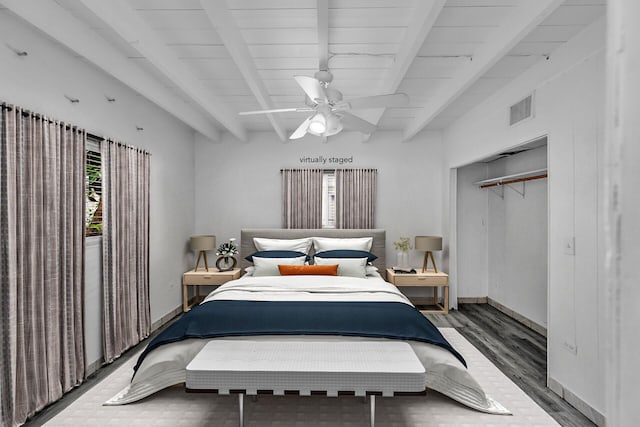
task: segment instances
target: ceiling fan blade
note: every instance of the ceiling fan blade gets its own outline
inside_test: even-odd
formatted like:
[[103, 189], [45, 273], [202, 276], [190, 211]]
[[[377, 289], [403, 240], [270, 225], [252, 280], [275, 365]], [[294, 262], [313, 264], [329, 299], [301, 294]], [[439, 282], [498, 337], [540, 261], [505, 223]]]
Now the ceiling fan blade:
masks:
[[239, 112], [238, 115], [247, 115], [268, 114], [272, 113], [293, 112], [309, 112], [314, 111], [314, 108], [287, 108], [279, 109], [261, 110], [251, 111]]
[[394, 93], [396, 94], [379, 95], [355, 98], [347, 100], [339, 104], [338, 108], [344, 104], [346, 104], [347, 108], [356, 109], [379, 108], [386, 108], [401, 107], [407, 105], [409, 101], [408, 95], [404, 93]]
[[309, 116], [291, 135], [289, 138], [290, 140], [302, 138], [307, 132], [308, 127], [311, 120], [313, 116]]
[[341, 122], [344, 127], [354, 130], [369, 134], [375, 131], [377, 127], [373, 124], [361, 118], [346, 112], [340, 113], [341, 118]]
[[304, 76], [294, 76], [295, 80], [304, 91], [310, 99], [317, 103], [321, 100], [326, 102], [327, 98], [323, 87], [320, 82], [316, 79], [312, 77]]

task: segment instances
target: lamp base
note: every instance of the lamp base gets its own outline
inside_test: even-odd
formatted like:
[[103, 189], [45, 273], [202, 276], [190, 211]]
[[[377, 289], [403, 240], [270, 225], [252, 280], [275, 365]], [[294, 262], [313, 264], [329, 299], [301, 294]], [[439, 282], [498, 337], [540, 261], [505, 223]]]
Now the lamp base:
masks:
[[434, 269], [435, 273], [439, 273], [438, 272], [435, 261], [433, 255], [431, 251], [426, 251], [425, 253], [423, 265], [422, 270], [423, 273], [427, 271], [428, 262], [429, 258], [431, 259]]
[[208, 264], [206, 255], [206, 251], [202, 250], [199, 253], [194, 271], [197, 271], [200, 261], [201, 257], [204, 259], [205, 269], [208, 273]]

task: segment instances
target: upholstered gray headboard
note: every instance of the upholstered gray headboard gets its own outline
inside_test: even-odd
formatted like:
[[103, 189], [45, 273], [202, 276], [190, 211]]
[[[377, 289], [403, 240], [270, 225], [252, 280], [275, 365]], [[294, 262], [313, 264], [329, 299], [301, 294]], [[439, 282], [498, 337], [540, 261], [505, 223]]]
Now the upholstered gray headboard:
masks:
[[251, 265], [244, 257], [253, 253], [257, 250], [254, 245], [253, 238], [258, 237], [280, 239], [294, 239], [308, 237], [328, 237], [343, 238], [366, 237], [373, 237], [371, 252], [379, 257], [373, 263], [384, 277], [384, 272], [386, 267], [385, 256], [385, 246], [386, 232], [382, 229], [241, 229], [240, 255], [239, 266], [245, 268]]

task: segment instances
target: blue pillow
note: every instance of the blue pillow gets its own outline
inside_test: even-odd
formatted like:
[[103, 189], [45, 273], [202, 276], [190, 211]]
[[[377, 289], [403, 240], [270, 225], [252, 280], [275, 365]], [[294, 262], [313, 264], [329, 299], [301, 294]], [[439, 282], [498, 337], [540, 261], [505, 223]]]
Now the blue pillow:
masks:
[[371, 262], [378, 258], [377, 256], [369, 252], [360, 250], [337, 249], [335, 250], [330, 250], [319, 252], [315, 254], [316, 257], [325, 258], [367, 258], [367, 262]]
[[302, 256], [306, 256], [306, 261], [308, 262], [310, 258], [308, 255], [303, 252], [287, 250], [269, 250], [265, 251], [258, 251], [252, 254], [245, 257], [246, 261], [253, 262], [253, 257], [264, 258], [293, 258]]

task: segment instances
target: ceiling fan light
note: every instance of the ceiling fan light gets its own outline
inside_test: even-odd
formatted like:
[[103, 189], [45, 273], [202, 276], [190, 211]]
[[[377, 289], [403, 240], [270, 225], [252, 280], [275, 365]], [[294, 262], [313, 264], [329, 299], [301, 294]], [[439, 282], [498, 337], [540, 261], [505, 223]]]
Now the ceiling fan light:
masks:
[[322, 135], [327, 129], [327, 121], [325, 117], [322, 113], [317, 113], [311, 120], [308, 128], [308, 132], [318, 136]]

